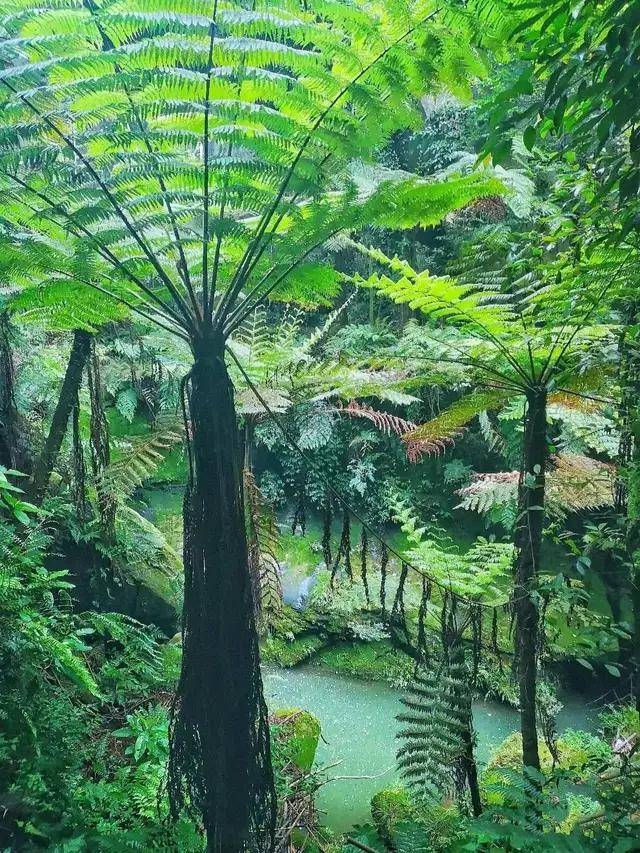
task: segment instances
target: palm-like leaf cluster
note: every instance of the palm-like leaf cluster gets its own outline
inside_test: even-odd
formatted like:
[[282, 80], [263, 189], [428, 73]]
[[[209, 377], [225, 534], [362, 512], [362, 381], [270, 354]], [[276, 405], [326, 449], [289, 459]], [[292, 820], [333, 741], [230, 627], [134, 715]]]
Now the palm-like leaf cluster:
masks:
[[257, 2], [249, 9], [236, 0], [166, 2], [162, 0], [96, 3], [92, 0], [54, 0], [37, 5], [11, 0], [2, 3], [0, 170], [5, 240], [20, 250], [7, 273], [17, 275], [28, 267], [31, 282], [45, 281], [50, 294], [89, 284], [94, 305], [110, 313], [95, 294], [114, 297], [120, 304], [188, 338], [212, 323], [230, 332], [268, 295], [318, 302], [335, 293], [336, 277], [312, 255], [332, 233], [378, 219], [393, 227], [435, 222], [450, 210], [490, 191], [481, 177], [469, 175], [442, 186], [410, 178], [384, 180], [365, 193], [347, 173], [346, 164], [380, 146], [394, 129], [415, 121], [415, 95], [453, 75], [467, 52], [467, 73], [480, 63], [472, 47], [462, 49], [455, 28], [469, 25], [427, 5], [373, 0], [357, 7], [332, 0]]

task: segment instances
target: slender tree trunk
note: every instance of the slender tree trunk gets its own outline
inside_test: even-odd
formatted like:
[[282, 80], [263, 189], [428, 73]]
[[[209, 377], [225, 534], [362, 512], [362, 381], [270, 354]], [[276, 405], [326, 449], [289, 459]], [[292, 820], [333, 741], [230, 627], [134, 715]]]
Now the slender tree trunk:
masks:
[[629, 575], [626, 582], [631, 600], [633, 620], [633, 630], [630, 641], [620, 641], [620, 656], [622, 664], [628, 668], [630, 692], [636, 707], [640, 712], [640, 406], [638, 402], [640, 391], [640, 362], [636, 337], [631, 330], [636, 326], [638, 319], [638, 303], [632, 302], [625, 311], [625, 324], [619, 340], [620, 365], [619, 372], [619, 381], [622, 391], [619, 414], [621, 436], [618, 456], [619, 468], [623, 474], [616, 483], [615, 508], [617, 512], [626, 516], [625, 533], [626, 560], [629, 566]]
[[479, 817], [483, 811], [479, 782], [477, 768], [474, 751], [472, 728], [471, 702], [469, 700], [468, 717], [468, 722], [464, 727], [461, 734], [464, 748], [463, 762], [470, 794], [472, 809], [474, 817]]
[[252, 415], [246, 415], [245, 418], [244, 443], [244, 469], [250, 473], [253, 473], [253, 455], [254, 435], [255, 427]]
[[547, 460], [546, 417], [546, 388], [533, 389], [528, 393], [523, 442], [523, 463], [518, 492], [518, 515], [515, 533], [515, 544], [516, 548], [514, 598], [519, 689], [520, 712], [524, 766], [540, 769], [536, 717], [536, 696], [538, 629], [538, 607], [535, 599], [537, 575], [539, 567], [544, 518], [545, 484], [545, 468]]
[[[635, 434], [631, 456], [627, 466], [627, 508], [626, 531], [626, 550], [630, 566], [630, 590], [633, 619], [633, 630], [630, 644], [626, 643], [622, 651], [628, 655], [630, 691], [637, 710], [640, 711], [640, 434]], [[636, 430], [640, 425], [640, 415], [636, 409], [635, 414]]]
[[10, 337], [9, 319], [3, 312], [0, 316], [0, 465], [14, 469], [21, 468], [21, 462], [18, 437], [20, 432], [19, 423], [19, 416], [16, 404], [14, 391], [15, 373]]
[[232, 386], [225, 367], [223, 341], [212, 333], [210, 337], [195, 342], [190, 395], [193, 473], [185, 499], [185, 579], [182, 671], [173, 714], [169, 785], [174, 813], [188, 801], [203, 817], [209, 853], [235, 853], [271, 850], [275, 818], [275, 801], [266, 706], [263, 697], [246, 542], [238, 432]]
[[89, 355], [91, 343], [91, 335], [83, 330], [75, 330], [72, 347], [56, 408], [53, 415], [49, 431], [42, 450], [34, 466], [31, 490], [32, 500], [37, 503], [41, 502], [46, 492], [52, 471], [62, 444], [71, 412], [78, 395], [84, 369]]

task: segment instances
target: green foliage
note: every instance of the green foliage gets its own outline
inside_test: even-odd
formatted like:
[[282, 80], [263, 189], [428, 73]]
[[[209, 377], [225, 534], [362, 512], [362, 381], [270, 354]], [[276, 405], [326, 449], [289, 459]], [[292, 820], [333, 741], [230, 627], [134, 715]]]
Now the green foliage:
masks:
[[510, 544], [493, 542], [480, 538], [463, 554], [459, 553], [448, 538], [443, 536], [436, 526], [422, 525], [411, 506], [397, 498], [393, 500], [394, 516], [407, 536], [408, 546], [405, 553], [410, 562], [419, 569], [423, 569], [430, 577], [435, 577], [443, 587], [463, 597], [499, 604], [504, 600], [503, 586], [511, 566], [513, 549]]
[[67, 581], [66, 571], [48, 572], [41, 565], [42, 553], [51, 540], [40, 528], [27, 529], [24, 535], [14, 531], [6, 522], [0, 521], [0, 588], [2, 595], [1, 628], [4, 663], [3, 668], [8, 685], [15, 678], [16, 689], [23, 689], [44, 671], [50, 670], [93, 696], [100, 696], [100, 690], [83, 655], [90, 650], [84, 641], [78, 620], [68, 611], [71, 600], [72, 585]]
[[415, 811], [415, 806], [407, 790], [403, 788], [391, 788], [380, 791], [371, 799], [371, 815], [379, 835], [386, 845], [392, 845], [392, 835], [396, 828], [397, 824], [406, 820], [413, 816]]
[[530, 770], [525, 777], [517, 771], [503, 771], [500, 778], [486, 787], [490, 805], [482, 817], [469, 823], [464, 837], [455, 849], [470, 851], [565, 851], [569, 853], [604, 853], [611, 850], [630, 851], [636, 848], [640, 835], [632, 816], [637, 804], [637, 795], [632, 794], [633, 785], [637, 783], [637, 773], [629, 771], [618, 777], [617, 783], [605, 780], [598, 783], [596, 790], [598, 800], [576, 795], [572, 790], [562, 787], [562, 774], [548, 779]]
[[600, 713], [599, 718], [601, 722], [606, 736], [611, 739], [621, 736], [626, 738], [640, 735], [640, 711], [629, 704], [621, 704], [609, 707]]
[[34, 505], [21, 499], [19, 495], [24, 494], [22, 490], [10, 481], [9, 477], [21, 477], [26, 476], [20, 472], [0, 466], [0, 510], [5, 514], [24, 524], [28, 524], [30, 514], [35, 514], [38, 510]]
[[261, 659], [265, 662], [274, 663], [285, 668], [293, 667], [314, 656], [325, 644], [326, 640], [316, 634], [308, 634], [287, 639], [280, 636], [269, 635], [262, 640], [261, 647]]
[[461, 733], [469, 723], [465, 702], [469, 689], [467, 674], [461, 666], [442, 664], [431, 673], [423, 669], [417, 671], [402, 700], [407, 710], [397, 717], [404, 726], [398, 735], [403, 743], [398, 752], [398, 765], [404, 780], [425, 799], [438, 798], [455, 790], [456, 772], [463, 750]]
[[[629, 208], [623, 220], [625, 232], [631, 229], [638, 191], [640, 138], [635, 129], [640, 104], [627, 58], [638, 51], [637, 10], [632, 2], [585, 2], [578, 10], [567, 0], [555, 0], [550, 4], [518, 2], [507, 4], [519, 14], [520, 20], [514, 31], [514, 41], [519, 42], [529, 63], [498, 103], [491, 119], [493, 127], [501, 126], [503, 133], [506, 123], [524, 128], [524, 144], [530, 149], [541, 147], [556, 151], [556, 155], [570, 165], [585, 161], [597, 163], [600, 184], [605, 193], [616, 192], [619, 202]], [[491, 141], [497, 142], [497, 132]], [[500, 154], [506, 154], [503, 144]]]
[[398, 688], [405, 688], [412, 678], [414, 666], [410, 658], [405, 654], [394, 647], [389, 641], [381, 640], [365, 642], [340, 643], [323, 648], [314, 659], [314, 661], [336, 673], [367, 680], [388, 682]]
[[[547, 774], [554, 770], [562, 771], [563, 777], [577, 783], [585, 782], [603, 769], [612, 758], [611, 748], [604, 740], [587, 732], [568, 729], [557, 739], [557, 762], [542, 739], [539, 744], [542, 771]], [[521, 756], [522, 748], [520, 733], [514, 733], [505, 739], [494, 752], [488, 764], [484, 779], [485, 785], [490, 785], [501, 778], [501, 770], [519, 771], [521, 764]]]
[[372, 798], [371, 805], [372, 818], [378, 834], [386, 847], [397, 852], [417, 850], [433, 853], [450, 849], [464, 828], [464, 818], [456, 806], [418, 800], [403, 788], [391, 788], [379, 792]]
[[5, 522], [0, 522], [0, 722], [0, 784], [4, 793], [3, 827], [12, 849], [95, 850], [110, 853], [136, 845], [148, 850], [179, 849], [195, 853], [203, 848], [196, 825], [184, 819], [172, 828], [164, 824], [168, 806], [162, 792], [168, 751], [166, 703], [173, 679], [154, 631], [119, 613], [74, 613], [72, 606], [74, 591], [65, 571], [46, 570], [42, 562], [52, 540], [37, 526], [14, 530]]

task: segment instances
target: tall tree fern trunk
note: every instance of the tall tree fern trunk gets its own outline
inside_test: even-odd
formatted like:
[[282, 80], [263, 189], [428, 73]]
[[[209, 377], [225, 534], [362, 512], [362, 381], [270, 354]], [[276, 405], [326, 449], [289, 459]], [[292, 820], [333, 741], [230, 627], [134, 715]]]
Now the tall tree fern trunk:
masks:
[[91, 335], [83, 330], [75, 330], [70, 355], [57, 404], [52, 419], [49, 431], [40, 454], [34, 466], [31, 490], [32, 500], [37, 503], [41, 502], [46, 492], [54, 465], [60, 451], [71, 413], [76, 402], [81, 384], [83, 372], [89, 356], [91, 345]]
[[238, 434], [232, 386], [225, 367], [223, 340], [213, 333], [195, 342], [190, 397], [193, 473], [185, 499], [184, 518], [185, 589], [183, 619], [183, 661], [172, 725], [170, 776], [170, 790], [174, 812], [186, 803], [203, 815], [209, 853], [233, 853], [271, 850], [275, 808], [266, 705], [263, 698], [245, 532]]
[[535, 388], [528, 392], [523, 442], [523, 462], [518, 493], [518, 514], [515, 533], [516, 550], [514, 600], [521, 728], [524, 766], [540, 769], [536, 717], [536, 692], [539, 613], [535, 597], [544, 523], [545, 469], [547, 458], [546, 420], [547, 393], [545, 388]]

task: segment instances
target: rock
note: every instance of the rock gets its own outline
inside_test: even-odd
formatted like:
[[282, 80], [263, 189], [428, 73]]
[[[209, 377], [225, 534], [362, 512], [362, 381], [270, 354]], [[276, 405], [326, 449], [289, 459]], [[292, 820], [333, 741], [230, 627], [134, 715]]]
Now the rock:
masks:
[[279, 735], [285, 740], [290, 751], [290, 760], [303, 772], [309, 771], [313, 765], [321, 731], [320, 723], [314, 715], [307, 711], [294, 708], [276, 710], [272, 716], [272, 720], [278, 727]]

